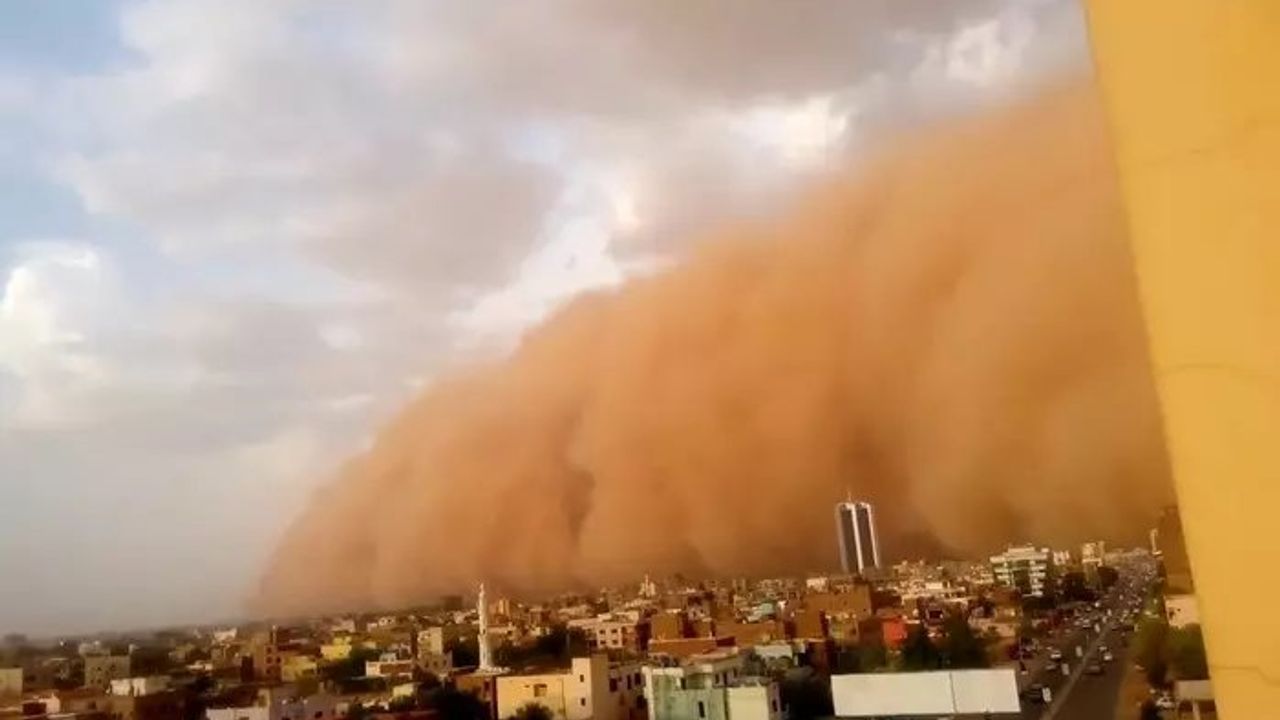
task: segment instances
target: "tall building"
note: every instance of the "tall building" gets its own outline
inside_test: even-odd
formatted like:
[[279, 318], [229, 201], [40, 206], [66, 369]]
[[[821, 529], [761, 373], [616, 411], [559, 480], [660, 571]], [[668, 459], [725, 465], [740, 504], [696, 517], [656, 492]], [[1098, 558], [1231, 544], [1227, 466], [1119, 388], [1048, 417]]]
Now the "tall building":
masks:
[[1166, 593], [1193, 593], [1195, 588], [1188, 555], [1186, 549], [1179, 512], [1177, 506], [1168, 506], [1162, 513], [1157, 526], [1158, 543], [1165, 576]]
[[1016, 589], [1025, 596], [1041, 597], [1050, 586], [1052, 573], [1051, 552], [1046, 548], [1037, 548], [1031, 545], [1010, 546], [1004, 553], [989, 557], [993, 574], [998, 583]]
[[869, 568], [881, 568], [881, 560], [875, 526], [873, 509], [870, 503], [861, 501], [855, 502], [850, 500], [835, 505], [836, 524], [841, 566], [845, 573], [863, 573]]

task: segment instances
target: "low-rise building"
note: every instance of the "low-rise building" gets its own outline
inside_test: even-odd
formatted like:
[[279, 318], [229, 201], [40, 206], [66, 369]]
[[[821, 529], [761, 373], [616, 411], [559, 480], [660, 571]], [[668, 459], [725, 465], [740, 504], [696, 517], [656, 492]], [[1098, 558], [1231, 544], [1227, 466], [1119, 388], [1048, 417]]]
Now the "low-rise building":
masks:
[[130, 669], [131, 664], [129, 655], [89, 655], [84, 658], [84, 687], [95, 688], [105, 691], [110, 685], [112, 680], [127, 678], [131, 676]]
[[286, 687], [260, 689], [253, 705], [242, 706], [210, 708], [206, 710], [206, 720], [334, 720], [345, 715], [335, 697], [325, 694], [316, 694], [300, 697], [290, 687]]
[[157, 675], [114, 679], [110, 681], [110, 694], [117, 696], [141, 696], [150, 695], [165, 691], [170, 688], [170, 677], [166, 675]]
[[0, 698], [16, 697], [21, 696], [23, 692], [24, 676], [24, 669], [21, 667], [6, 667], [0, 669]]
[[369, 677], [395, 677], [412, 676], [415, 664], [413, 660], [401, 659], [393, 655], [384, 655], [381, 659], [365, 661], [365, 675]]
[[637, 720], [645, 716], [642, 672], [638, 664], [611, 664], [605, 655], [598, 654], [583, 658], [573, 658], [569, 670], [534, 674], [506, 675], [497, 678], [497, 715], [501, 718], [509, 717], [528, 704], [542, 705], [559, 720]]
[[744, 672], [744, 655], [732, 650], [721, 651], [695, 657], [681, 664], [662, 667], [646, 667], [643, 671], [649, 720], [739, 720], [743, 718], [754, 720], [779, 720], [782, 716], [778, 685], [766, 679], [745, 677]]

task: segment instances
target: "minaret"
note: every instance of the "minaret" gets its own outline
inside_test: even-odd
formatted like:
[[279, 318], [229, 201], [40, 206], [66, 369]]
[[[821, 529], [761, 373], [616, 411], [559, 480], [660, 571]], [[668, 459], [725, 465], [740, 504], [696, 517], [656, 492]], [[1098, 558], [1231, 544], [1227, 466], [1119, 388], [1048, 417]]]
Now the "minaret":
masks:
[[479, 657], [479, 663], [478, 672], [493, 671], [489, 633], [488, 608], [485, 588], [483, 583], [480, 583], [477, 607], [479, 619], [479, 635], [478, 639]]

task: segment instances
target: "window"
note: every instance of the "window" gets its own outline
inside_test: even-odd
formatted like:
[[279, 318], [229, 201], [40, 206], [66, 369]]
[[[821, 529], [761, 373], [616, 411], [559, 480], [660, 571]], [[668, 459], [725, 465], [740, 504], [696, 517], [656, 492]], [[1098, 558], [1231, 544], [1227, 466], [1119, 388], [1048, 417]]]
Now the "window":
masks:
[[632, 689], [632, 681], [630, 676], [628, 675], [626, 678], [626, 686], [628, 690]]
[[538, 683], [533, 686], [533, 693], [535, 697], [546, 697], [547, 693], [547, 684]]
[[314, 717], [318, 720], [323, 717], [323, 712], [321, 711], [317, 711], [314, 713]]
[[610, 678], [609, 683], [609, 691], [612, 693], [618, 691], [618, 680], [615, 678]]
[[776, 712], [778, 709], [778, 702], [776, 698], [772, 698], [770, 704], [771, 710]]
[[584, 674], [580, 674], [579, 679], [580, 683], [585, 683], [585, 676]]
[[582, 707], [586, 707], [587, 703], [587, 701], [585, 697], [584, 697], [580, 699], [580, 706]]
[[639, 685], [642, 681], [641, 674], [640, 672], [636, 672], [635, 674], [634, 672], [634, 682]]
[[706, 712], [705, 703], [702, 701], [698, 701], [698, 718], [706, 718]]

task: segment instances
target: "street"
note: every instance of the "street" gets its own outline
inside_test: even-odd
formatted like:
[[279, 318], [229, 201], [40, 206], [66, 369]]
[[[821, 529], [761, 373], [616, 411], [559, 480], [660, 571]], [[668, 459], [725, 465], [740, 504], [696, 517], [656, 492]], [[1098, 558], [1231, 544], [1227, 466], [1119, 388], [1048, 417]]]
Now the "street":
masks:
[[[1036, 703], [1024, 696], [1021, 717], [1025, 720], [1108, 720], [1113, 718], [1125, 667], [1132, 662], [1129, 643], [1125, 632], [1118, 627], [1121, 613], [1127, 604], [1124, 599], [1127, 592], [1145, 596], [1147, 584], [1133, 578], [1127, 578], [1118, 585], [1116, 591], [1105, 597], [1103, 608], [1093, 614], [1100, 632], [1073, 627], [1046, 642], [1028, 663], [1028, 672], [1019, 677], [1020, 691], [1038, 685], [1050, 688], [1052, 702]], [[1056, 648], [1060, 652], [1071, 674], [1064, 676], [1060, 668], [1045, 670], [1051, 651]], [[1114, 659], [1108, 663], [1100, 659], [1104, 646], [1114, 653]], [[1085, 669], [1095, 662], [1104, 670], [1100, 675], [1086, 673]], [[1076, 647], [1083, 648], [1083, 659], [1076, 656]], [[1127, 717], [1119, 717], [1114, 720], [1132, 720]]]

